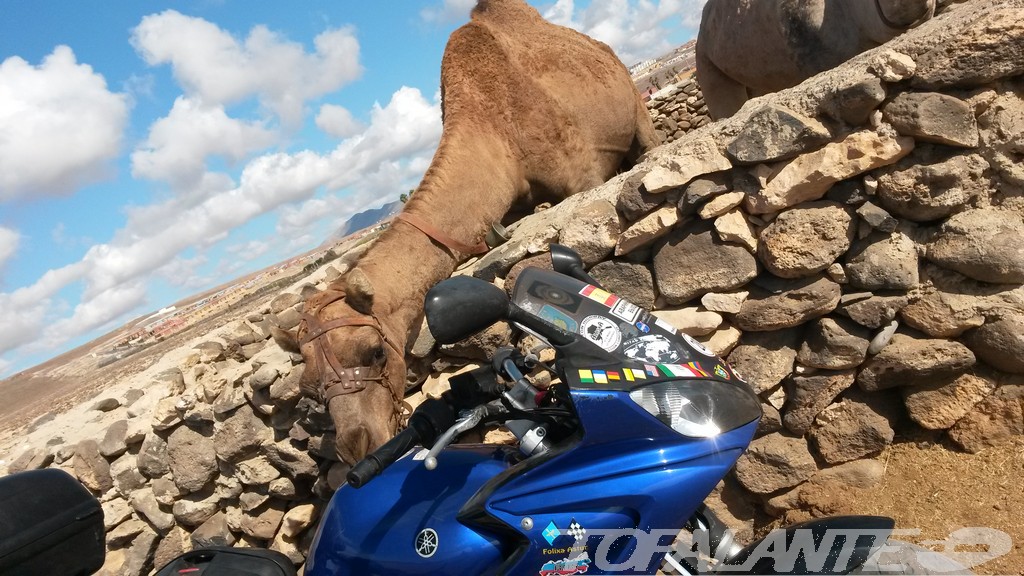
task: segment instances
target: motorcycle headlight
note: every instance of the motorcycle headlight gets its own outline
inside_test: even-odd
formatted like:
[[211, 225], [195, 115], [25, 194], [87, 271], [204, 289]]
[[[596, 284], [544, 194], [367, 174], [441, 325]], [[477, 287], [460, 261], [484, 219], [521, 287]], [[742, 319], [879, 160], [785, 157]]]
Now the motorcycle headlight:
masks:
[[753, 392], [746, 385], [709, 380], [674, 380], [651, 384], [634, 390], [629, 393], [630, 398], [658, 419], [686, 437], [709, 438], [744, 425], [761, 417], [760, 404]]

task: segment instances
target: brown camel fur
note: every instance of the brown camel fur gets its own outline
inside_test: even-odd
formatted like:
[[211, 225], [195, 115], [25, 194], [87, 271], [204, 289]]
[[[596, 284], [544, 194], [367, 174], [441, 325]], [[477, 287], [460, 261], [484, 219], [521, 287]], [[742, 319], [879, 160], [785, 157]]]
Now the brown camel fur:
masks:
[[696, 72], [710, 115], [716, 119], [731, 116], [750, 98], [791, 87], [814, 75], [834, 67], [860, 53], [884, 43], [911, 27], [931, 17], [935, 10], [935, 0], [708, 0], [703, 10], [696, 47]]
[[[429, 169], [404, 210], [467, 246], [481, 242], [493, 223], [500, 222], [514, 205], [555, 201], [601, 184], [658, 143], [651, 120], [624, 66], [607, 46], [572, 30], [550, 24], [521, 0], [479, 0], [468, 23], [451, 34], [442, 62], [443, 135]], [[362, 367], [362, 374], [380, 375], [385, 371], [386, 386], [370, 382], [361, 392], [334, 397], [328, 406], [337, 430], [338, 456], [353, 464], [397, 432], [396, 401], [404, 391], [407, 371], [404, 356], [411, 328], [420, 325], [425, 294], [435, 283], [450, 276], [460, 260], [470, 255], [444, 246], [404, 220], [396, 219], [347, 275], [306, 303], [305, 312], [321, 323], [340, 318], [377, 319], [383, 330], [365, 326], [344, 326], [326, 332], [324, 349], [344, 368]], [[315, 344], [298, 341], [310, 329], [308, 321], [301, 324], [297, 335], [279, 332], [274, 335], [282, 347], [301, 351], [306, 361], [303, 391], [319, 389], [324, 371], [330, 379], [334, 372]], [[392, 347], [382, 341], [381, 332], [394, 342]], [[343, 292], [346, 297], [323, 305]]]

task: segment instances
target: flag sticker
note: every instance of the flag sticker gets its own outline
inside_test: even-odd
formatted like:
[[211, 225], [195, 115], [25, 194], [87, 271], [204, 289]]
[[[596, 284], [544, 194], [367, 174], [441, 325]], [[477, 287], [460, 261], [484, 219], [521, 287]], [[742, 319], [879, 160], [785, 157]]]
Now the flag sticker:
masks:
[[604, 370], [593, 370], [593, 374], [594, 382], [602, 384], [608, 384], [608, 379]]
[[609, 380], [619, 380], [621, 379], [620, 374], [616, 371], [607, 371], [607, 376]]
[[588, 383], [594, 383], [594, 378], [591, 370], [583, 370], [579, 370], [579, 375], [581, 382]]
[[687, 365], [696, 372], [700, 376], [706, 378], [711, 378], [710, 374], [704, 370], [698, 363], [692, 362]]
[[652, 365], [646, 364], [645, 365], [646, 373], [653, 377], [658, 377], [659, 373], [656, 367]]
[[644, 371], [636, 369], [629, 369], [635, 379], [641, 380], [645, 380], [647, 377]]
[[588, 298], [604, 305], [610, 308], [614, 306], [619, 301], [619, 297], [592, 285], [586, 285], [580, 292], [580, 294]]

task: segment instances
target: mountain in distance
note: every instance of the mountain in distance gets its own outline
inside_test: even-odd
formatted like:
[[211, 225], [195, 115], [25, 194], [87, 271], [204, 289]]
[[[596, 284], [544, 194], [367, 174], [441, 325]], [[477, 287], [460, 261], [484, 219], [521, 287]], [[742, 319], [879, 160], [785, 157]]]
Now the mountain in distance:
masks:
[[332, 235], [332, 239], [341, 239], [355, 232], [371, 227], [401, 211], [404, 205], [399, 199], [375, 209], [369, 209], [354, 215]]

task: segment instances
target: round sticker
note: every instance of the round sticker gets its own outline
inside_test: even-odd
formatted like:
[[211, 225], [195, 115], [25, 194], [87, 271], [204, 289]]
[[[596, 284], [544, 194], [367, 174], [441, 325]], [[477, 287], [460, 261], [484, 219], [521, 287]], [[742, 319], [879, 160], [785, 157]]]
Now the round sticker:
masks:
[[608, 351], [613, 351], [618, 347], [621, 341], [621, 336], [617, 324], [609, 319], [599, 315], [592, 315], [586, 317], [580, 324], [580, 334], [595, 343], [602, 348]]
[[631, 359], [654, 363], [676, 363], [680, 361], [681, 355], [668, 339], [659, 335], [650, 334], [626, 340], [623, 346], [623, 353]]
[[680, 331], [679, 334], [690, 346], [703, 355], [712, 357], [716, 356], [712, 351], [707, 348], [701, 343], [687, 334]]

